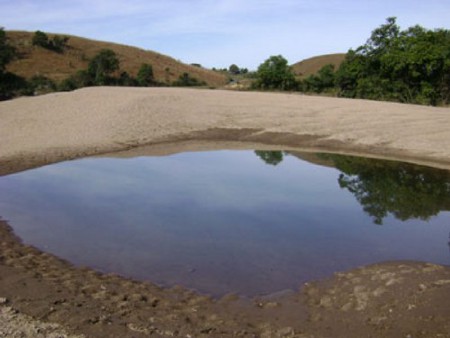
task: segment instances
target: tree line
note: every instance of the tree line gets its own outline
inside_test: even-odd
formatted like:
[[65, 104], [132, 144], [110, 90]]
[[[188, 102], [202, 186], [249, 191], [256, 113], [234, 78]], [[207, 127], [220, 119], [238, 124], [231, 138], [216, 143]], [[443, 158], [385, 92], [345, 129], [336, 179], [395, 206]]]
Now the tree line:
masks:
[[347, 53], [344, 61], [337, 70], [331, 65], [326, 65], [315, 74], [301, 80], [296, 79], [285, 58], [280, 55], [272, 56], [258, 67], [254, 87], [259, 89], [296, 90], [304, 92], [327, 93], [341, 97], [369, 99], [431, 105], [449, 105], [450, 93], [450, 31], [443, 29], [429, 30], [417, 25], [402, 31], [396, 23], [396, 18], [390, 16], [384, 24], [374, 30], [365, 44], [355, 49], [350, 49]]
[[[233, 64], [227, 69], [212, 69], [230, 75], [230, 79], [251, 79], [253, 88], [265, 90], [284, 90], [317, 93], [324, 93], [340, 97], [369, 99], [431, 105], [448, 105], [450, 97], [450, 31], [445, 29], [430, 30], [417, 25], [402, 31], [396, 23], [396, 18], [390, 16], [386, 22], [374, 30], [365, 44], [347, 52], [345, 59], [338, 69], [330, 64], [323, 67], [315, 74], [303, 79], [297, 79], [286, 59], [281, 55], [272, 56], [263, 62], [254, 73]], [[0, 100], [19, 95], [32, 95], [38, 91], [71, 90], [87, 86], [105, 85], [128, 86], [156, 86], [169, 84], [157, 82], [153, 75], [153, 67], [149, 64], [142, 64], [136, 77], [120, 70], [120, 64], [116, 54], [111, 50], [102, 50], [90, 60], [87, 69], [79, 71], [58, 84], [43, 76], [35, 76], [28, 80], [6, 71], [6, 65], [18, 56], [15, 49], [8, 44], [4, 30], [0, 27]], [[37, 31], [33, 37], [32, 44], [62, 54], [67, 47], [69, 38], [56, 36], [51, 39], [43, 32]], [[192, 77], [188, 73], [184, 73], [170, 85], [179, 86], [201, 86], [207, 84]]]
[[[18, 57], [17, 50], [9, 44], [4, 29], [0, 27], [0, 100], [10, 99], [16, 96], [25, 95], [34, 95], [37, 93], [57, 91], [68, 91], [90, 86], [137, 86], [142, 87], [167, 85], [180, 86], [204, 86], [206, 83], [195, 78], [188, 73], [181, 74], [178, 79], [170, 84], [158, 82], [155, 78], [152, 65], [148, 63], [142, 63], [135, 78], [125, 71], [121, 71], [120, 66], [120, 61], [117, 55], [113, 50], [107, 49], [103, 49], [90, 59], [87, 68], [79, 71], [58, 83], [47, 77], [40, 75], [34, 76], [28, 79], [6, 71], [6, 65]], [[63, 53], [68, 46], [69, 37], [63, 37], [55, 36], [50, 39], [44, 32], [36, 31], [33, 36], [32, 41], [33, 46], [47, 49], [57, 53]]]

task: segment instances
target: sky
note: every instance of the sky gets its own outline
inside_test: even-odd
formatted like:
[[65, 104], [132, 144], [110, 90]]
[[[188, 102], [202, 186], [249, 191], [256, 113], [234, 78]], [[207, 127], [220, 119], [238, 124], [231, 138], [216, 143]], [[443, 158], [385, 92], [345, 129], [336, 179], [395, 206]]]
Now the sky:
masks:
[[384, 23], [387, 17], [395, 16], [402, 30], [417, 24], [429, 29], [440, 28], [450, 29], [450, 0], [253, 0], [72, 0], [0, 0], [0, 26], [8, 30], [44, 31], [51, 33], [61, 33], [134, 46], [168, 55], [185, 63], [198, 63], [205, 67], [227, 68], [233, 64], [253, 70], [271, 55], [283, 55], [291, 64], [316, 55], [348, 51], [365, 43], [372, 30]]

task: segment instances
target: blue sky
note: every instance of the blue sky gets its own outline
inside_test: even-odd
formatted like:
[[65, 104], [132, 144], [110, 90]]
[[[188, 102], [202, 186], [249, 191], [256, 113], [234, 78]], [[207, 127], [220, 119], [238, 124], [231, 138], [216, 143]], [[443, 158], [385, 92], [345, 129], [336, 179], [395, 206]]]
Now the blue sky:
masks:
[[187, 63], [199, 63], [206, 67], [227, 67], [233, 63], [253, 69], [270, 56], [281, 54], [291, 63], [316, 55], [338, 52], [345, 52], [364, 43], [373, 29], [384, 23], [388, 16], [397, 16], [399, 25], [404, 29], [417, 23], [427, 28], [450, 28], [450, 0], [299, 0], [209, 0], [71, 0], [0, 0], [0, 25], [9, 30], [42, 30], [48, 32], [63, 33], [131, 45], [165, 54]]

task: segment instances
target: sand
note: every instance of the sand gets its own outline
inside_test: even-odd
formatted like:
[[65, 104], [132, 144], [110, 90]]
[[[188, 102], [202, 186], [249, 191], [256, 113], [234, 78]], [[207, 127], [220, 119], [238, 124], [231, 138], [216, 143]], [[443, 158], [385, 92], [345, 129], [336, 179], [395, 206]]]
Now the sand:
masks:
[[214, 142], [227, 141], [264, 144], [270, 146], [291, 146], [308, 150], [317, 150], [395, 158], [450, 168], [450, 109], [392, 103], [308, 96], [296, 94], [268, 93], [164, 88], [106, 88], [98, 87], [83, 89], [68, 93], [57, 93], [31, 98], [26, 97], [0, 103], [0, 133], [1, 137], [0, 162], [1, 174], [12, 172], [66, 159], [118, 151], [143, 146], [152, 146], [174, 142], [200, 140]]
[[[149, 282], [142, 283], [111, 275], [102, 275], [89, 269], [77, 268], [53, 256], [21, 243], [6, 222], [0, 220], [0, 335], [24, 337], [47, 336], [128, 337], [163, 336], [198, 337], [363, 337], [450, 337], [450, 301], [450, 268], [421, 262], [386, 262], [339, 273], [328, 279], [299, 285], [299, 290], [253, 299], [244, 299], [231, 295], [218, 299], [202, 296], [181, 287], [162, 289]], [[0, 174], [4, 175], [54, 162], [88, 156], [135, 156], [144, 154], [159, 155], [188, 150], [221, 149], [276, 149], [331, 152], [397, 159], [450, 169], [450, 109], [368, 101], [317, 97], [293, 94], [162, 88], [98, 88], [84, 89], [69, 93], [56, 93], [38, 97], [22, 98], [0, 103]]]

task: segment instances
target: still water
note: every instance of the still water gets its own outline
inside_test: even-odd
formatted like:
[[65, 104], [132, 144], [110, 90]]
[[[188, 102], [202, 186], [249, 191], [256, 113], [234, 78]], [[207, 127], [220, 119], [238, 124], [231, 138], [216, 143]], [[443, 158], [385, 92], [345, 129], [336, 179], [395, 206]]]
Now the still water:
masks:
[[179, 284], [216, 296], [231, 292], [249, 296], [297, 288], [306, 281], [328, 276], [334, 272], [387, 260], [417, 260], [449, 265], [450, 197], [450, 172], [395, 162], [324, 154], [312, 155], [264, 151], [215, 151], [184, 153], [162, 157], [139, 157], [130, 159], [94, 158], [60, 163], [0, 178], [0, 214], [25, 242], [79, 265], [92, 267], [103, 272], [111, 272], [143, 280], [150, 280], [164, 286]]

